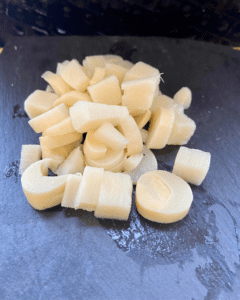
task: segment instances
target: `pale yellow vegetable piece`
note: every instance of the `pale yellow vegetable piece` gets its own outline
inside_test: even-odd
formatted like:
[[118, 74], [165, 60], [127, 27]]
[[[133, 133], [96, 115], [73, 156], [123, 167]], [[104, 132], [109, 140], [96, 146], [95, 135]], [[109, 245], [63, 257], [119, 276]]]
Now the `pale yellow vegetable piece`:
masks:
[[94, 73], [90, 81], [90, 85], [93, 85], [103, 80], [106, 74], [106, 69], [102, 67], [96, 67], [94, 71]]
[[121, 56], [110, 54], [105, 55], [103, 57], [106, 65], [107, 62], [108, 63], [116, 63], [120, 62], [119, 63], [123, 61], [123, 58]]
[[56, 94], [60, 96], [72, 90], [72, 88], [65, 82], [61, 76], [53, 73], [49, 71], [46, 71], [41, 77], [51, 86]]
[[150, 149], [149, 149], [145, 146], [143, 146], [143, 152], [142, 150], [143, 156], [143, 157], [141, 161], [137, 167], [130, 172], [126, 173], [130, 175], [132, 180], [133, 184], [136, 184], [141, 175], [147, 172], [153, 171], [158, 169], [158, 164], [155, 156]]
[[57, 106], [63, 103], [65, 104], [67, 108], [69, 108], [75, 104], [76, 102], [81, 101], [85, 101], [90, 102], [92, 101], [90, 96], [86, 93], [83, 93], [79, 91], [71, 91], [67, 93], [58, 98], [53, 104], [53, 107]]
[[160, 108], [153, 112], [150, 124], [148, 131], [149, 133], [147, 141], [146, 146], [151, 149], [161, 149], [165, 147], [171, 134], [174, 123], [175, 118], [175, 114], [173, 109], [169, 108]]
[[87, 88], [91, 97], [93, 102], [97, 103], [101, 103], [111, 105], [116, 105], [120, 104], [122, 100], [122, 96], [121, 91], [117, 77], [114, 75], [112, 75], [95, 84], [90, 86]]
[[57, 124], [52, 126], [45, 130], [42, 134], [42, 136], [56, 136], [65, 134], [73, 132], [75, 132], [75, 128], [74, 130], [70, 117], [71, 116], [67, 116], [67, 117]]
[[193, 197], [192, 191], [190, 187], [184, 180], [177, 176], [169, 172], [163, 171], [157, 170], [159, 171], [154, 171], [143, 174], [139, 179], [137, 183], [136, 190], [136, 206], [139, 213], [145, 218], [152, 221], [162, 223], [170, 223], [178, 221], [184, 218], [188, 213], [192, 203]]
[[114, 62], [114, 63], [119, 65], [123, 67], [128, 69], [128, 70], [132, 68], [134, 65], [133, 63], [127, 60], [121, 60], [123, 61]]
[[108, 172], [104, 172], [100, 192], [99, 199], [95, 211], [94, 216], [98, 218], [102, 218], [123, 220], [127, 220], [129, 216], [131, 208], [132, 200], [132, 184], [130, 176], [126, 174]]
[[22, 175], [21, 180], [23, 191], [30, 205], [37, 210], [41, 210], [56, 206], [61, 203], [64, 191], [67, 178], [67, 175], [59, 176], [54, 176], [48, 177], [48, 168], [54, 168], [58, 166], [59, 162], [52, 159], [47, 158], [34, 163], [29, 166]]
[[78, 173], [74, 174], [69, 174], [67, 178], [65, 189], [62, 200], [61, 205], [63, 207], [74, 208], [74, 204], [76, 195], [80, 185], [82, 179], [82, 175], [81, 173]]
[[149, 132], [148, 131], [144, 129], [140, 129], [141, 134], [142, 136], [143, 144], [146, 144], [148, 138]]
[[28, 122], [29, 124], [36, 133], [39, 133], [44, 131], [53, 126], [57, 124], [66, 118], [69, 114], [69, 112], [65, 104], [61, 104], [53, 108], [46, 112], [32, 119]]
[[124, 171], [124, 168], [123, 167], [125, 162], [127, 158], [127, 155], [125, 151], [122, 161], [114, 167], [108, 170], [111, 172], [120, 173]]
[[103, 144], [101, 143], [93, 137], [94, 133], [94, 132], [89, 131], [86, 136], [83, 146], [83, 151], [86, 156], [93, 159], [96, 159], [104, 157], [107, 151], [107, 147]]
[[160, 74], [159, 70], [143, 62], [138, 62], [126, 73], [124, 78], [123, 81], [128, 81], [142, 78], [154, 76], [160, 76]]
[[133, 110], [147, 110], [151, 107], [154, 97], [157, 88], [160, 81], [160, 74], [159, 76], [142, 78], [124, 82], [122, 83], [121, 87], [124, 93], [122, 97], [122, 105], [126, 106], [128, 109]]
[[159, 95], [155, 96], [152, 104], [151, 109], [152, 112], [162, 107], [171, 108], [173, 109], [175, 113], [183, 113], [184, 109], [185, 108], [181, 105], [177, 103], [171, 98], [167, 96], [162, 94], [157, 94]]
[[72, 132], [74, 133], [63, 134], [65, 135], [53, 136], [47, 136], [41, 137], [39, 138], [40, 142], [41, 148], [47, 148], [52, 149], [67, 145], [80, 140], [81, 142], [82, 138], [82, 134], [81, 134], [77, 132]]
[[175, 118], [173, 128], [167, 143], [169, 145], [182, 145], [187, 144], [187, 143], [190, 139], [194, 133], [196, 129], [196, 125], [194, 121], [183, 113], [175, 113]]
[[75, 198], [75, 203], [74, 205], [75, 209], [83, 209], [89, 211], [94, 211], [97, 205], [99, 198], [100, 190], [104, 172], [104, 168], [97, 168], [86, 166], [84, 170], [82, 180]]
[[63, 61], [62, 63], [58, 63], [57, 65], [56, 72], [57, 75], [60, 75], [65, 66], [71, 61], [68, 60]]
[[134, 117], [140, 116], [140, 115], [144, 114], [146, 110], [138, 110], [132, 109], [134, 110], [130, 109], [129, 110], [129, 114]]
[[40, 145], [22, 145], [21, 156], [19, 171], [19, 174], [23, 174], [23, 173], [29, 166], [35, 162], [40, 160], [41, 158], [41, 149]]
[[122, 84], [123, 80], [123, 79], [125, 75], [128, 70], [128, 69], [123, 67], [123, 66], [115, 64], [116, 63], [106, 63], [105, 67], [106, 71], [106, 76], [114, 75], [116, 76], [118, 80], [120, 85]]
[[59, 165], [57, 169], [53, 171], [53, 172], [59, 176], [60, 175], [68, 174], [83, 173], [84, 167], [85, 167], [84, 158], [82, 151], [81, 152], [80, 147], [76, 147], [69, 155], [64, 162]]
[[125, 149], [127, 144], [128, 144], [128, 139], [117, 130], [111, 123], [107, 122], [103, 124], [94, 132], [93, 137], [101, 143], [110, 148], [117, 150]]
[[137, 124], [140, 130], [141, 129], [147, 124], [147, 122], [150, 120], [151, 116], [151, 112], [149, 109], [147, 110], [142, 114], [138, 116], [137, 115], [134, 119]]
[[49, 93], [54, 93], [54, 92], [53, 88], [49, 85], [48, 84], [45, 91]]
[[85, 58], [82, 63], [85, 70], [89, 77], [90, 78], [92, 78], [94, 71], [96, 67], [104, 67], [105, 65], [105, 60], [103, 55], [92, 55], [94, 56], [89, 56], [85, 57]]
[[137, 125], [135, 121], [132, 116], [128, 115], [130, 116], [127, 117], [122, 121], [118, 124], [117, 129], [125, 136], [128, 141], [127, 148], [127, 156], [129, 156], [133, 154], [141, 152], [143, 148], [142, 136], [141, 135], [140, 130]]
[[42, 152], [42, 158], [52, 158], [52, 159], [60, 161], [61, 164], [66, 158], [67, 158], [74, 148], [78, 147], [80, 144], [80, 139], [79, 141], [75, 142], [77, 141], [71, 143], [67, 145], [52, 149], [44, 147], [41, 148]]
[[53, 103], [57, 100], [58, 96], [57, 94], [53, 93], [49, 93], [45, 91], [39, 90], [37, 90], [30, 94], [24, 103], [24, 108], [26, 112], [31, 119], [36, 117], [46, 112], [52, 108]]
[[142, 153], [137, 153], [130, 156], [126, 159], [123, 166], [123, 170], [126, 172], [129, 172], [136, 168], [140, 163], [143, 157], [143, 153], [141, 152]]
[[85, 72], [84, 68], [80, 65], [78, 61], [74, 59], [74, 60], [71, 61], [60, 70], [60, 74], [64, 81], [70, 86], [74, 89], [80, 91], [80, 92], [84, 92], [89, 84], [89, 78]]
[[210, 165], [211, 155], [209, 152], [205, 152], [201, 150], [195, 149], [191, 149], [182, 146], [179, 150], [176, 157], [173, 169], [173, 173], [190, 183], [197, 185], [197, 186], [201, 184], [205, 178], [208, 172]]
[[103, 123], [108, 122], [112, 123], [115, 126], [120, 122], [127, 116], [129, 115], [128, 109], [124, 106], [110, 105], [97, 103], [85, 102], [80, 101], [70, 108], [69, 111], [73, 126], [77, 131], [83, 133], [85, 132], [97, 130]]
[[125, 151], [123, 150], [118, 150], [108, 149], [104, 157], [97, 159], [93, 159], [85, 155], [85, 159], [86, 165], [98, 168], [104, 168], [104, 170], [110, 170], [119, 165], [125, 158]]
[[173, 98], [176, 102], [184, 107], [184, 109], [186, 109], [190, 107], [192, 99], [192, 94], [191, 90], [187, 87], [182, 87], [174, 96]]

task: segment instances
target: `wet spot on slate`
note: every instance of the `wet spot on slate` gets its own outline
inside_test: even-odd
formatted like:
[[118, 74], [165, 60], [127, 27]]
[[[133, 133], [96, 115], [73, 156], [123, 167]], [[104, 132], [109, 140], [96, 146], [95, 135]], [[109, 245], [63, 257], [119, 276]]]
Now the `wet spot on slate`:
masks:
[[22, 118], [28, 118], [28, 116], [25, 111], [21, 108], [20, 109], [20, 104], [19, 106], [18, 104], [14, 106], [13, 111], [14, 109], [13, 116], [12, 114], [13, 119], [17, 117]]
[[[104, 227], [120, 249], [128, 253], [131, 258], [142, 267], [153, 266], [157, 264], [163, 265], [179, 263], [180, 268], [186, 262], [192, 260], [192, 250], [196, 249], [201, 257], [209, 257], [213, 263], [202, 267], [196, 268], [196, 275], [198, 279], [208, 290], [208, 297], [205, 299], [216, 299], [215, 296], [219, 295], [222, 289], [227, 289], [233, 285], [234, 279], [234, 275], [229, 268], [224, 257], [216, 246], [218, 229], [216, 223], [215, 214], [209, 209], [212, 205], [217, 204], [222, 205], [220, 201], [206, 192], [203, 187], [197, 187], [191, 186], [194, 194], [194, 200], [188, 215], [182, 220], [178, 222], [170, 224], [160, 224], [146, 220], [137, 212], [135, 204], [135, 190], [133, 193], [133, 206], [128, 221], [124, 222], [113, 220], [99, 220], [100, 224]], [[214, 263], [217, 257], [218, 262]]]
[[118, 42], [114, 44], [113, 44], [109, 51], [110, 54], [113, 54], [121, 56], [123, 59], [127, 60], [131, 60], [132, 54], [138, 50], [125, 41], [120, 41], [122, 42]]
[[9, 162], [5, 169], [4, 176], [6, 178], [15, 178], [17, 182], [17, 180], [19, 175], [19, 166], [20, 162], [21, 161], [18, 160], [14, 161], [10, 163]]

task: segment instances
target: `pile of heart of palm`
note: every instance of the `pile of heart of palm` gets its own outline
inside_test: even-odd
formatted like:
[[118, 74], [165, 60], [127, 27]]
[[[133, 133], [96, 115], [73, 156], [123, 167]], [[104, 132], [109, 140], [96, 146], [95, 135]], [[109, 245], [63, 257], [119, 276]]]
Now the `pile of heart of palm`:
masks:
[[[46, 90], [36, 90], [24, 101], [24, 108], [30, 119], [28, 123], [36, 133], [41, 133], [39, 145], [22, 145], [20, 172], [23, 191], [30, 205], [37, 210], [43, 210], [60, 204], [64, 207], [94, 211], [95, 217], [123, 220], [128, 220], [132, 204], [132, 188], [136, 185], [135, 201], [138, 212], [145, 218], [154, 222], [165, 223], [175, 222], [185, 217], [189, 211], [193, 198], [192, 190], [188, 183], [200, 185], [206, 176], [210, 165], [210, 153], [195, 149], [184, 147], [195, 132], [196, 123], [183, 112], [191, 105], [192, 95], [190, 88], [183, 87], [171, 98], [161, 93], [159, 87], [161, 76], [159, 70], [143, 62], [134, 64], [116, 55], [97, 55], [86, 57], [81, 64], [75, 59], [57, 64], [56, 73], [46, 71], [41, 77], [48, 83]], [[162, 149], [167, 145], [181, 145], [176, 156], [172, 173], [158, 169], [158, 163], [151, 149]], [[48, 176], [50, 169], [56, 176]]]

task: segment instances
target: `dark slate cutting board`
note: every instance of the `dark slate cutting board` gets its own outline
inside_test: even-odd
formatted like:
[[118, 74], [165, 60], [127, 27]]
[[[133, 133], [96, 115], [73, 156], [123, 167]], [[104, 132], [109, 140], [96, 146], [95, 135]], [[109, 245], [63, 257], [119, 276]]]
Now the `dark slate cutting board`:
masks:
[[[54, 299], [138, 299], [165, 300], [174, 299], [240, 299], [240, 266], [239, 262], [240, 210], [240, 155], [240, 52], [227, 47], [198, 42], [157, 38], [119, 37], [85, 37], [47, 38], [25, 37], [9, 41], [0, 57], [0, 118], [1, 122], [0, 141], [0, 191], [0, 299]], [[192, 186], [194, 199], [189, 215], [181, 221], [171, 225], [162, 225], [150, 222], [137, 214], [134, 204], [128, 221], [124, 222], [94, 219], [93, 214], [80, 210], [64, 209], [59, 206], [42, 212], [36, 211], [29, 205], [22, 191], [20, 179], [18, 173], [21, 145], [38, 143], [38, 137], [28, 124], [28, 120], [23, 110], [23, 104], [28, 95], [36, 89], [45, 89], [46, 84], [40, 76], [46, 70], [55, 71], [56, 64], [66, 59], [78, 58], [81, 62], [86, 55], [105, 54], [110, 52], [119, 54], [134, 62], [143, 61], [156, 67], [162, 72], [165, 83], [161, 83], [161, 89], [164, 94], [171, 96], [183, 86], [189, 86], [193, 93], [192, 106], [185, 112], [197, 123], [197, 130], [187, 146], [211, 152], [212, 157], [210, 170], [203, 184], [199, 187]], [[159, 162], [159, 168], [171, 171], [179, 146], [172, 146], [155, 152]]]

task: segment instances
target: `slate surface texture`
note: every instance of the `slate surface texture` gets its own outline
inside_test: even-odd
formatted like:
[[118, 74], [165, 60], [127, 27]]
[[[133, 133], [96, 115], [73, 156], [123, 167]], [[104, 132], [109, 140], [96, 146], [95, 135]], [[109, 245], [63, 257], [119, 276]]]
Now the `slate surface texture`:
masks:
[[[239, 262], [240, 210], [240, 155], [240, 53], [228, 47], [199, 42], [150, 37], [146, 38], [140, 37], [24, 37], [8, 41], [0, 57], [0, 118], [1, 122], [0, 141], [0, 192], [0, 299], [54, 299], [107, 299], [116, 300], [125, 299], [152, 300], [187, 299], [191, 300], [210, 299], [240, 299], [240, 266]], [[134, 203], [128, 222], [95, 219], [93, 214], [81, 210], [65, 209], [59, 206], [42, 212], [36, 211], [29, 205], [23, 193], [18, 173], [21, 145], [38, 143], [38, 135], [31, 129], [23, 109], [24, 100], [36, 89], [45, 89], [46, 84], [40, 75], [46, 70], [55, 71], [57, 62], [74, 58], [81, 61], [86, 55], [116, 53], [133, 62], [143, 61], [157, 67], [163, 74], [164, 83], [160, 84], [161, 91], [171, 97], [183, 86], [189, 86], [193, 93], [192, 106], [185, 112], [197, 123], [197, 129], [187, 146], [211, 152], [212, 157], [210, 170], [203, 184], [198, 187], [192, 186], [194, 200], [188, 216], [176, 224], [162, 225], [148, 221], [138, 215]], [[159, 164], [159, 168], [171, 171], [179, 146], [169, 146], [162, 150], [155, 151]]]

